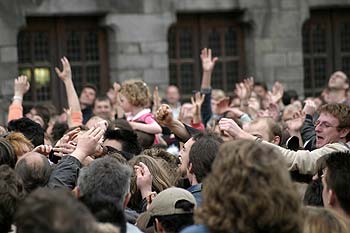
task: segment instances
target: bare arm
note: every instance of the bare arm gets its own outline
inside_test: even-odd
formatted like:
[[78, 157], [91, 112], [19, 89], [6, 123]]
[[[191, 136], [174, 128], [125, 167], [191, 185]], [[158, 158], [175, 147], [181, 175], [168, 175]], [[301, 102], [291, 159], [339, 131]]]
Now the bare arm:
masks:
[[70, 63], [66, 57], [61, 58], [63, 69], [61, 72], [56, 66], [55, 70], [58, 76], [63, 82], [64, 83], [67, 95], [68, 102], [69, 108], [70, 108], [72, 112], [81, 112], [81, 110], [78, 96], [74, 87], [74, 85], [72, 79], [72, 75]]
[[134, 130], [137, 130], [152, 134], [157, 134], [162, 132], [162, 130], [159, 124], [156, 122], [149, 124], [142, 123], [136, 122], [129, 122], [131, 126]]

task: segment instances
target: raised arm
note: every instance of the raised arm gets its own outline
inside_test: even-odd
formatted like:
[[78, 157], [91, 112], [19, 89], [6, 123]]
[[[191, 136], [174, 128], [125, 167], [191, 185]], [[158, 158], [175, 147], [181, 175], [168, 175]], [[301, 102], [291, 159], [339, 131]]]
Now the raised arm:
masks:
[[204, 101], [202, 107], [202, 111], [201, 113], [204, 126], [208, 122], [211, 117], [212, 113], [211, 104], [211, 79], [213, 70], [218, 59], [217, 57], [212, 58], [212, 53], [211, 49], [204, 48], [201, 52], [202, 70], [203, 71], [201, 85], [201, 93], [206, 95], [205, 96]]
[[22, 105], [24, 94], [27, 93], [30, 87], [27, 76], [22, 75], [15, 79], [14, 84], [14, 95], [12, 104], [9, 107], [8, 122], [12, 120], [18, 119], [23, 117], [23, 107]]
[[72, 122], [74, 126], [83, 124], [82, 123], [82, 114], [80, 106], [79, 99], [73, 84], [72, 77], [71, 67], [69, 62], [67, 58], [65, 57], [61, 58], [63, 69], [61, 72], [56, 66], [55, 70], [58, 76], [63, 82], [64, 83], [67, 95], [68, 103], [69, 107], [71, 110], [72, 118]]

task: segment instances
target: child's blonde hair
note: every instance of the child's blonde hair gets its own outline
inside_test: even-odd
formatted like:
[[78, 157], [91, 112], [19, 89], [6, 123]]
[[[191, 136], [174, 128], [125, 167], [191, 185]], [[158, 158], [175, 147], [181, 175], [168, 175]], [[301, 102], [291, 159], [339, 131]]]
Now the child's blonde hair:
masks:
[[123, 82], [121, 88], [120, 93], [124, 96], [125, 96], [131, 105], [138, 107], [144, 107], [148, 105], [150, 100], [150, 92], [148, 87], [146, 83], [141, 80], [128, 80]]

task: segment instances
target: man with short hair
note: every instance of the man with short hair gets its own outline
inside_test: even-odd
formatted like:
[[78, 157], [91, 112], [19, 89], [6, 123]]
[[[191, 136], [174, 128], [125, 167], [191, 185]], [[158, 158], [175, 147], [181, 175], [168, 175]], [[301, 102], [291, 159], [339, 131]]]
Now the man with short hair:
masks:
[[112, 120], [114, 119], [113, 112], [113, 108], [112, 104], [110, 100], [107, 96], [103, 96], [101, 97], [97, 97], [94, 103], [93, 114], [102, 118], [105, 120]]
[[272, 120], [272, 118], [264, 117], [260, 117], [244, 125], [243, 126], [243, 130], [250, 134], [260, 138], [276, 145], [280, 145], [281, 143], [282, 136], [282, 132], [281, 128], [278, 123]]
[[23, 156], [17, 163], [15, 169], [16, 173], [20, 176], [24, 183], [24, 187], [27, 193], [30, 193], [39, 187], [45, 187], [48, 183], [52, 170], [49, 162], [47, 158], [43, 155], [33, 151], [25, 154]]
[[333, 73], [329, 79], [327, 92], [326, 93], [326, 97], [325, 99], [327, 103], [346, 103], [347, 101], [347, 90], [349, 87], [349, 82], [347, 77], [345, 73], [341, 71], [337, 71]]
[[176, 119], [178, 119], [181, 107], [180, 98], [181, 98], [180, 94], [179, 89], [176, 85], [169, 85], [166, 90], [166, 95], [165, 102], [170, 106], [172, 110], [173, 116]]
[[348, 218], [350, 217], [350, 182], [349, 184], [350, 176], [350, 152], [333, 152], [326, 157], [324, 162], [325, 168], [322, 177], [323, 190], [322, 195], [323, 202], [325, 207], [333, 209]]
[[186, 227], [193, 224], [193, 215], [196, 204], [196, 200], [191, 193], [181, 188], [171, 187], [160, 192], [153, 200], [146, 212], [141, 215], [138, 219], [136, 225], [146, 232], [146, 229], [153, 225], [155, 232], [164, 233], [175, 233], [179, 232]]
[[97, 95], [97, 89], [94, 85], [90, 84], [86, 84], [83, 88], [79, 99], [80, 105], [83, 115], [83, 124], [84, 124], [92, 117], [93, 113], [92, 108]]
[[[289, 170], [298, 170], [302, 174], [316, 174], [316, 163], [319, 158], [329, 153], [343, 151], [348, 151], [350, 147], [347, 143], [349, 142], [350, 122], [350, 106], [343, 104], [328, 104], [323, 106], [319, 109], [320, 115], [318, 119], [315, 123], [316, 139], [316, 145], [317, 149], [310, 152], [305, 150], [292, 151], [272, 144], [267, 142], [262, 142], [265, 144], [269, 144], [279, 150], [287, 162]], [[257, 140], [256, 136], [251, 135], [243, 130], [231, 119], [224, 118], [219, 121], [221, 131], [222, 130], [227, 131], [230, 135], [236, 138]]]
[[200, 206], [202, 199], [201, 194], [202, 186], [202, 182], [206, 175], [210, 173], [212, 164], [215, 158], [217, 152], [223, 140], [219, 137], [213, 134], [205, 133], [199, 133], [188, 140], [183, 146], [179, 154], [180, 163], [180, 170], [182, 177], [187, 178], [192, 186], [187, 189], [194, 195], [198, 206]]
[[[120, 209], [125, 209], [130, 199], [130, 182], [132, 171], [125, 161], [121, 163], [117, 158], [106, 156], [105, 157], [95, 160], [88, 166], [80, 170], [78, 181], [78, 197], [87, 205], [90, 210], [94, 209], [93, 203], [91, 199], [108, 202], [110, 206], [111, 215], [113, 210]], [[127, 222], [127, 232], [140, 232], [138, 228]], [[110, 216], [113, 222], [109, 222], [114, 224], [117, 220]], [[98, 216], [94, 215], [97, 219]]]

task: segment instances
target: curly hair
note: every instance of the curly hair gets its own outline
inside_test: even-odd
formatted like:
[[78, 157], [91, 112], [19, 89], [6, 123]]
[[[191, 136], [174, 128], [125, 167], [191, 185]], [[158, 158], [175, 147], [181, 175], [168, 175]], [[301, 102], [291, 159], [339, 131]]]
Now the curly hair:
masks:
[[[132, 167], [139, 164], [139, 162], [143, 162], [148, 168], [153, 177], [152, 182], [152, 191], [158, 193], [172, 186], [171, 180], [169, 176], [165, 170], [156, 159], [146, 155], [139, 155], [128, 161], [129, 165]], [[135, 209], [133, 210], [141, 211], [141, 205], [142, 199], [141, 194], [137, 187], [136, 182], [136, 177], [134, 173], [131, 178], [130, 188], [131, 196], [129, 204], [130, 208]]]
[[320, 107], [319, 112], [320, 113], [325, 113], [329, 114], [338, 119], [339, 123], [339, 124], [338, 128], [342, 129], [343, 128], [350, 128], [350, 108], [348, 105], [339, 103], [337, 104], [327, 104]]
[[304, 207], [304, 211], [305, 219], [304, 223], [303, 232], [306, 233], [320, 233], [318, 232], [329, 233], [334, 232], [341, 233], [345, 233], [350, 232], [350, 224], [349, 220], [335, 211], [329, 208], [313, 207], [308, 206]]
[[271, 147], [251, 141], [245, 140], [236, 140], [238, 141], [229, 142], [222, 145], [212, 167], [212, 171], [204, 181], [203, 188], [203, 202], [201, 207], [199, 207], [195, 214], [195, 222], [204, 224], [209, 228], [210, 232], [248, 232], [252, 233], [256, 232], [283, 233], [301, 232], [302, 225], [301, 210], [301, 204], [299, 200], [298, 195], [294, 188], [285, 163], [281, 156]]
[[150, 97], [151, 97], [149, 89], [146, 83], [141, 80], [128, 80], [123, 82], [121, 88], [120, 93], [127, 98], [127, 99], [131, 105], [138, 107], [143, 107], [147, 106], [150, 102]]

